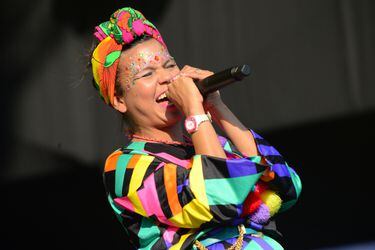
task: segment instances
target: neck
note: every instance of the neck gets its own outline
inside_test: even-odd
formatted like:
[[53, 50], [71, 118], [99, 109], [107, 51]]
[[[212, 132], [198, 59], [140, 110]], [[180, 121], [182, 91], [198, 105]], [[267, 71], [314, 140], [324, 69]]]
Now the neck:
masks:
[[[184, 135], [183, 130], [181, 122], [179, 122], [173, 125], [173, 126], [160, 129], [159, 128], [151, 127], [139, 127], [139, 130], [134, 134], [136, 135], [154, 139], [158, 140], [171, 141], [183, 142], [184, 140], [183, 133]], [[142, 141], [142, 139], [134, 138], [132, 139], [135, 141]]]

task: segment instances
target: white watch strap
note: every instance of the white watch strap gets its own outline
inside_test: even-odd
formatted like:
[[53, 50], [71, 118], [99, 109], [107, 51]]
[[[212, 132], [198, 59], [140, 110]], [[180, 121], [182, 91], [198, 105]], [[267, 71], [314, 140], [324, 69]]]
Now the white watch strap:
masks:
[[200, 114], [202, 115], [194, 115], [194, 119], [195, 118], [197, 122], [197, 126], [204, 121], [210, 121], [209, 117], [205, 114]]

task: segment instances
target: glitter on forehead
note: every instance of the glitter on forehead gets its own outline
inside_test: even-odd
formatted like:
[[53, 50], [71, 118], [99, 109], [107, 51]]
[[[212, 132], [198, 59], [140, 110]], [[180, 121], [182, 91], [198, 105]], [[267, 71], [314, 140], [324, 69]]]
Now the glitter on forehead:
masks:
[[159, 51], [157, 52], [141, 52], [139, 53], [135, 56], [130, 56], [128, 60], [128, 62], [125, 68], [129, 71], [130, 71], [130, 75], [129, 76], [130, 78], [134, 77], [134, 76], [145, 68], [153, 64], [158, 63], [163, 59], [166, 60], [170, 59], [174, 59], [164, 47]]

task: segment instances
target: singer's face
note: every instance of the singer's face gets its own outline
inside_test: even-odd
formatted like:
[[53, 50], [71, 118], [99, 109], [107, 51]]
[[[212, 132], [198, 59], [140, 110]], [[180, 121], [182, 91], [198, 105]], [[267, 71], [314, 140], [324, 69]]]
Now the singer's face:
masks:
[[152, 39], [140, 43], [121, 53], [119, 65], [119, 80], [122, 86], [124, 92], [122, 97], [126, 106], [126, 112], [129, 112], [137, 124], [142, 127], [153, 127], [162, 128], [174, 124], [182, 118], [182, 113], [172, 104], [167, 101], [157, 101], [158, 97], [167, 90], [167, 85], [172, 78], [178, 74], [180, 70], [174, 59], [169, 53], [167, 49], [156, 40]]

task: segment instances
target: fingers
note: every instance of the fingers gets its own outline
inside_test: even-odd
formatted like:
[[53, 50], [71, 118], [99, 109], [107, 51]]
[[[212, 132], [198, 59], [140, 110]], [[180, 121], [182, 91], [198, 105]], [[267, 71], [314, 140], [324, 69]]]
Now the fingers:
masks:
[[212, 72], [207, 70], [203, 70], [198, 68], [192, 67], [188, 65], [185, 65], [181, 71], [180, 70], [180, 74], [183, 76], [186, 76], [194, 79], [201, 80], [209, 76], [215, 74]]
[[185, 75], [195, 75], [199, 76], [202, 75], [206, 76], [214, 74], [213, 73], [213, 72], [206, 70], [204, 70], [197, 68], [192, 67], [187, 65], [181, 70], [180, 74]]
[[181, 75], [179, 72], [178, 74], [171, 78], [169, 82], [172, 82], [176, 80], [180, 77], [181, 77]]

